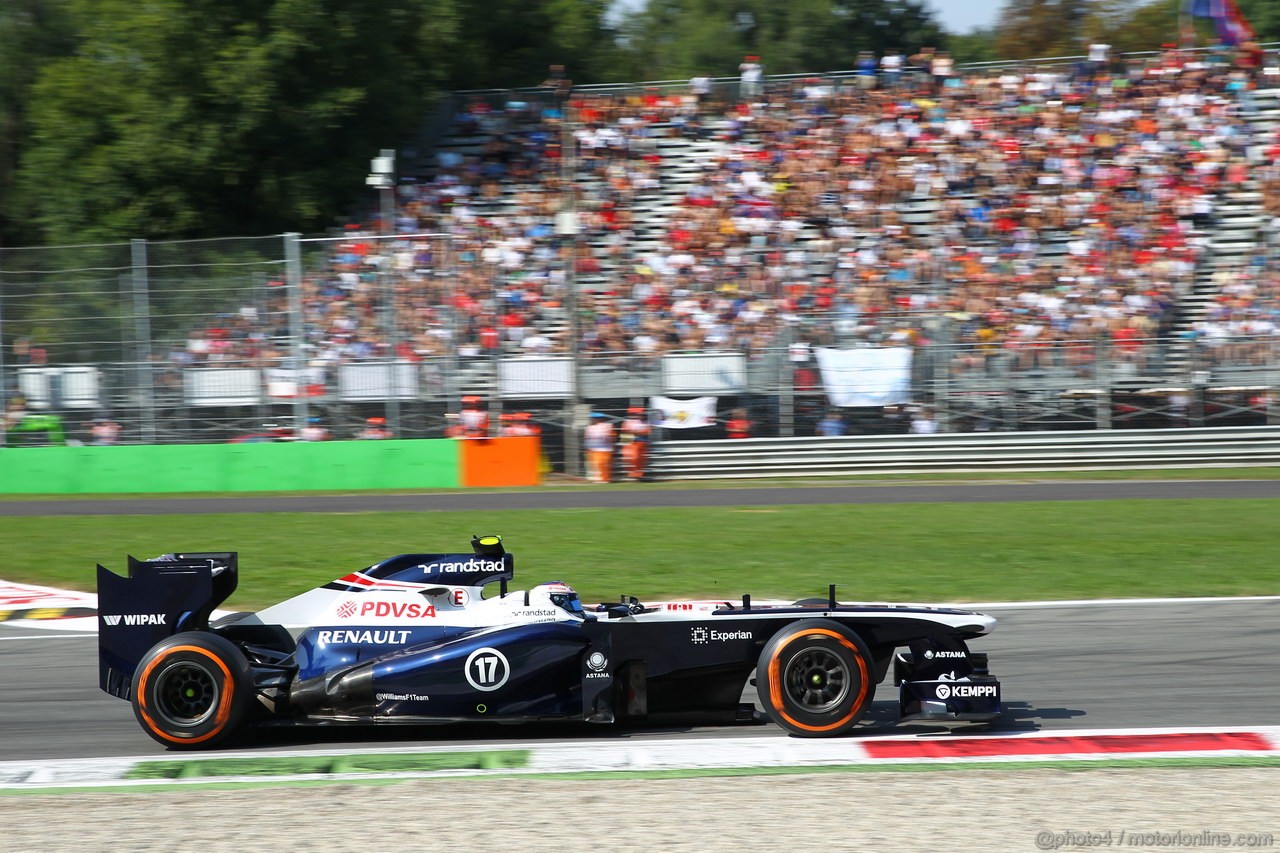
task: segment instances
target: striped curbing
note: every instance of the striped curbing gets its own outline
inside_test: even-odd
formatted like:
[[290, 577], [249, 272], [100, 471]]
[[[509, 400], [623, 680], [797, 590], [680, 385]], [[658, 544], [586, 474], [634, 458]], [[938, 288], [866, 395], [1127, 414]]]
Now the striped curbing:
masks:
[[1280, 763], [1280, 726], [1244, 729], [1168, 728], [998, 734], [940, 734], [799, 740], [780, 734], [727, 738], [683, 738], [643, 742], [585, 740], [459, 749], [453, 746], [307, 751], [218, 752], [150, 757], [0, 762], [0, 794], [209, 785], [282, 785], [325, 782], [340, 783], [510, 775], [560, 776], [729, 774], [882, 769], [958, 769], [968, 766], [1085, 766], [1188, 766]]

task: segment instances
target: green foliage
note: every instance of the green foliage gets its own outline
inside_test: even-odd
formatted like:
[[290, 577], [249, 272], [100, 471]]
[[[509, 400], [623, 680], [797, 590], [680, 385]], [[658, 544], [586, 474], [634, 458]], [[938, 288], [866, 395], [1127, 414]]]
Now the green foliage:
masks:
[[1112, 45], [1112, 53], [1143, 52], [1158, 51], [1162, 44], [1180, 41], [1180, 12], [1185, 0], [1093, 0], [1093, 5], [1083, 24], [1082, 32], [1086, 42], [1096, 41]]
[[1260, 42], [1271, 42], [1280, 41], [1280, 4], [1273, 0], [1237, 0], [1237, 4], [1244, 15], [1254, 29]]
[[[997, 28], [948, 37], [922, 0], [647, 0], [612, 24], [609, 0], [385, 0], [376, 4], [337, 0], [8, 0], [0, 5], [0, 244], [219, 236], [326, 228], [367, 193], [362, 178], [374, 152], [413, 140], [434, 99], [447, 89], [536, 86], [556, 63], [577, 83], [735, 75], [743, 55], [759, 54], [769, 74], [849, 69], [860, 50], [913, 52], [928, 44], [970, 61], [1081, 54], [1095, 38], [1122, 50], [1151, 50], [1176, 37], [1178, 0], [1007, 0]], [[1262, 40], [1280, 39], [1280, 4], [1270, 0], [1238, 0]]]
[[550, 64], [565, 65], [575, 82], [597, 82], [613, 62], [615, 47], [613, 34], [605, 20], [610, 0], [546, 0], [532, 4], [521, 0], [454, 0], [450, 20], [452, 39], [447, 49], [430, 51], [422, 57], [447, 89], [510, 88], [536, 86], [546, 79]]
[[26, 338], [45, 348], [52, 364], [122, 360], [122, 329], [134, 323], [126, 319], [132, 312], [132, 302], [121, 292], [126, 289], [130, 260], [129, 244], [63, 246], [55, 250], [40, 248], [0, 249], [0, 290], [4, 297], [3, 333], [7, 344]]
[[996, 50], [997, 30], [993, 27], [976, 28], [967, 33], [949, 35], [948, 40], [950, 51], [957, 63], [974, 63], [998, 61], [1001, 57]]
[[34, 82], [44, 66], [53, 58], [70, 55], [74, 48], [73, 30], [66, 12], [66, 0], [6, 0], [0, 7], [0, 244], [19, 244], [34, 238], [34, 234], [14, 212], [11, 196], [18, 160], [29, 137], [27, 117]]
[[1180, 11], [1184, 0], [1153, 0], [1134, 9], [1128, 20], [1119, 23], [1112, 32], [1107, 35], [1107, 43], [1113, 44], [1117, 52], [1157, 51], [1162, 44], [1180, 41]]
[[[1113, 53], [1158, 51], [1162, 44], [1180, 41], [1184, 0], [1010, 0], [1004, 8], [996, 30], [995, 51], [998, 58], [1027, 58], [1084, 54], [1090, 42], [1111, 44]], [[1240, 0], [1239, 5], [1263, 41], [1280, 39], [1280, 5], [1269, 0]], [[1213, 44], [1212, 27], [1204, 20], [1191, 21], [1201, 44]]]
[[149, 0], [17, 0], [0, 10], [0, 135], [0, 194], [16, 169], [16, 193], [2, 209], [31, 226], [25, 233], [38, 243], [68, 243], [129, 238], [173, 238], [323, 229], [363, 193], [368, 159], [379, 150], [412, 140], [431, 102], [444, 88], [537, 85], [551, 63], [565, 64], [581, 83], [616, 65], [614, 40], [604, 21], [608, 0], [552, 0], [532, 4], [509, 0], [385, 0], [373, 4], [342, 0]]
[[629, 59], [626, 76], [635, 80], [684, 79], [697, 74], [733, 76], [744, 55], [759, 55], [769, 74], [850, 69], [861, 49], [879, 53], [892, 47], [908, 54], [926, 44], [945, 48], [945, 35], [924, 3], [913, 0], [795, 0], [780, 4], [765, 0], [651, 0], [623, 22], [621, 29]]
[[77, 54], [48, 63], [35, 85], [31, 119], [38, 144], [24, 154], [19, 176], [21, 200], [48, 242], [274, 231], [323, 226], [361, 178], [370, 153], [409, 133], [421, 116], [435, 79], [419, 55], [448, 47], [451, 4], [434, 0], [390, 0], [377, 4], [352, 4], [329, 0], [279, 0], [275, 3], [157, 0], [142, 6], [126, 0], [74, 0], [71, 11], [82, 42]]
[[1019, 59], [1079, 55], [1085, 46], [1083, 26], [1090, 8], [1090, 0], [1007, 0], [1001, 12], [997, 27], [996, 49], [1001, 59]]

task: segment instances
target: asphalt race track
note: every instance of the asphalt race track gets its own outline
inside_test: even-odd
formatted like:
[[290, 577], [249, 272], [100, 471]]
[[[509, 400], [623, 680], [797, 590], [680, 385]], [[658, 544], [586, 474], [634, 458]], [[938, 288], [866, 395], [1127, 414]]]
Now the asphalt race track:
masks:
[[[1159, 726], [1247, 726], [1273, 722], [1280, 703], [1280, 678], [1272, 658], [1280, 628], [1280, 600], [1243, 600], [1234, 602], [1110, 605], [992, 610], [1001, 622], [991, 637], [974, 643], [972, 648], [990, 652], [992, 672], [1001, 678], [1007, 712], [997, 729], [1010, 731]], [[141, 732], [129, 705], [97, 690], [96, 637], [27, 631], [8, 626], [0, 634], [0, 760], [163, 754], [164, 749]], [[339, 728], [276, 731], [255, 739], [254, 744], [276, 748], [352, 747], [362, 743], [403, 744], [507, 742], [514, 746], [527, 739], [662, 737], [664, 733], [579, 724], [551, 726], [489, 726], [361, 729]], [[925, 731], [924, 727], [886, 726], [896, 713], [896, 690], [886, 682], [863, 730], [883, 734]], [[772, 725], [696, 729], [705, 737], [778, 734]], [[689, 729], [669, 729], [666, 734], [688, 734]]]
[[[1280, 703], [1280, 672], [1272, 659], [1280, 637], [1280, 599], [1160, 603], [1114, 603], [1045, 607], [1003, 607], [989, 611], [1001, 620], [994, 634], [972, 646], [991, 655], [991, 670], [1002, 680], [1006, 717], [992, 730], [1021, 731], [1157, 726], [1245, 726], [1273, 723]], [[1280, 497], [1280, 481], [1205, 482], [1050, 483], [1005, 485], [832, 487], [613, 492], [607, 491], [409, 496], [109, 501], [0, 502], [0, 515], [103, 513], [512, 509], [520, 507], [734, 505], [941, 501], [1074, 500], [1111, 498]], [[96, 638], [0, 624], [0, 760], [164, 754], [164, 749], [141, 732], [129, 705], [97, 690]], [[649, 738], [688, 734], [690, 729], [628, 730], [579, 724], [550, 726], [386, 727], [277, 730], [256, 738], [246, 746], [306, 749], [376, 745], [502, 742], [515, 747], [530, 740]], [[940, 730], [886, 725], [896, 713], [896, 689], [886, 682], [861, 732], [883, 734]], [[777, 735], [772, 725], [696, 728], [698, 736]]]

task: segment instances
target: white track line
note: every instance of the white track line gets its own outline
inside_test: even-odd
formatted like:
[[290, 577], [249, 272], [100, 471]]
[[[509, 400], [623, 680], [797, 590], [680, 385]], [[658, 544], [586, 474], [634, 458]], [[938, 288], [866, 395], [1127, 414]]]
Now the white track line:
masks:
[[1280, 602], [1280, 595], [1265, 596], [1174, 597], [1168, 598], [1096, 599], [1025, 601], [984, 602], [949, 605], [966, 609], [996, 609], [1029, 608], [1130, 606], [1149, 606], [1191, 604], [1242, 603], [1251, 602]]
[[0, 636], [0, 641], [25, 640], [66, 639], [96, 639], [97, 634], [69, 634], [47, 633], [48, 632], [34, 635]]

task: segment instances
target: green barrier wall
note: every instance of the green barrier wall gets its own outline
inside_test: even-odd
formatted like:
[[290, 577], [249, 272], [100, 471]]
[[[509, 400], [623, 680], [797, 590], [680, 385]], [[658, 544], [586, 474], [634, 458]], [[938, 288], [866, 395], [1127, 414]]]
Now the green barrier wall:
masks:
[[221, 492], [443, 488], [461, 485], [458, 442], [447, 440], [414, 440], [196, 445], [0, 448], [0, 494], [38, 494]]

